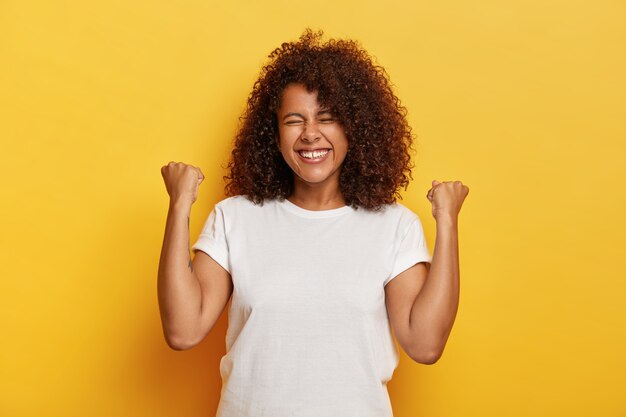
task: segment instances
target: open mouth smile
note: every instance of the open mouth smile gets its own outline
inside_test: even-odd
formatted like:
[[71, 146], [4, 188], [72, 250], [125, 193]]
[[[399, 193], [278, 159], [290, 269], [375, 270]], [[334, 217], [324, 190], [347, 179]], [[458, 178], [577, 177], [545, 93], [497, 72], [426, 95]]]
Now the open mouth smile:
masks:
[[318, 149], [311, 151], [302, 150], [295, 152], [299, 155], [299, 159], [307, 163], [318, 163], [324, 161], [328, 156], [332, 149]]

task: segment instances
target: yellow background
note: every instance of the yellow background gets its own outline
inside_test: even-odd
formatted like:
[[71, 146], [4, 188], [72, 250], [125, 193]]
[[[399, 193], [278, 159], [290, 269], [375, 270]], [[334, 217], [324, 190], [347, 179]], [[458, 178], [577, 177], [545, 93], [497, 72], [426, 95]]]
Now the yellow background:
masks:
[[201, 167], [206, 177], [191, 215], [191, 240], [195, 240], [213, 204], [223, 198], [223, 169], [246, 97], [268, 53], [282, 42], [296, 39], [306, 26], [325, 30], [326, 36], [357, 38], [388, 71], [417, 136], [416, 170], [403, 202], [422, 218], [431, 252], [435, 241], [435, 224], [426, 195], [432, 179], [464, 181], [471, 189], [460, 215], [461, 300], [457, 319], [443, 356], [434, 366], [415, 364], [404, 354], [389, 387], [396, 417], [626, 416], [626, 279], [625, 272], [626, 198], [626, 4], [622, 1], [401, 1], [231, 2], [77, 1], [1, 1], [0, 5], [0, 133], [1, 141], [0, 268], [0, 416], [213, 416], [217, 405], [220, 384], [218, 365], [225, 348], [226, 314], [201, 345], [184, 353], [168, 349], [161, 331], [156, 294], [156, 277], [168, 203], [159, 168], [174, 159]]

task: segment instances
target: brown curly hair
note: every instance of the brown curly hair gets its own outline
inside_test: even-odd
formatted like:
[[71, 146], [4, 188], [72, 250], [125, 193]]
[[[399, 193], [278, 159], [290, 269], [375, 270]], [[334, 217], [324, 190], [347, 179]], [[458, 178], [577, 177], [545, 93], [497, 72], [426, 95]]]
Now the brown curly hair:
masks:
[[240, 118], [241, 124], [234, 140], [234, 147], [227, 167], [231, 175], [224, 176], [226, 196], [243, 195], [256, 204], [262, 204], [266, 198], [283, 200], [293, 192], [294, 175], [277, 147], [278, 127], [277, 113], [283, 90], [291, 83], [303, 84], [310, 92], [317, 91], [320, 104], [327, 107], [343, 126], [348, 140], [348, 150], [340, 171], [339, 186], [347, 205], [378, 211], [385, 204], [390, 204], [402, 198], [398, 191], [400, 187], [407, 189], [413, 166], [410, 154], [413, 142], [411, 130], [406, 119], [407, 112], [393, 92], [387, 72], [373, 60], [357, 41], [329, 39], [324, 45], [320, 42], [323, 32], [307, 28], [297, 42], [284, 43], [269, 55], [270, 62], [264, 66], [248, 98], [246, 110]]

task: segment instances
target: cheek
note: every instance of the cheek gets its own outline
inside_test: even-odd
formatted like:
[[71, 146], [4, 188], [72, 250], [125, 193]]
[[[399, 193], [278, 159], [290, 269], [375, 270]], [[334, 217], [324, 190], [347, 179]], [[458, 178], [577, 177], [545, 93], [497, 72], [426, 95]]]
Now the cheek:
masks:
[[329, 126], [325, 129], [321, 129], [322, 134], [331, 140], [335, 147], [347, 147], [347, 136], [345, 132], [341, 127], [337, 126]]
[[275, 142], [277, 146], [281, 153], [283, 153], [286, 148], [288, 143], [288, 139], [285, 134], [286, 133], [281, 130], [280, 130], [277, 135], [276, 140]]
[[345, 161], [346, 158], [349, 152], [349, 144], [347, 140], [344, 141], [346, 142], [342, 142], [342, 148], [343, 160]]
[[283, 148], [286, 147], [293, 146], [298, 137], [299, 133], [294, 129], [280, 129], [278, 135], [277, 141], [281, 144]]
[[334, 141], [336, 149], [340, 150], [345, 153], [347, 151], [349, 147], [349, 143], [347, 138], [343, 132], [342, 131], [337, 133], [335, 137], [337, 139]]

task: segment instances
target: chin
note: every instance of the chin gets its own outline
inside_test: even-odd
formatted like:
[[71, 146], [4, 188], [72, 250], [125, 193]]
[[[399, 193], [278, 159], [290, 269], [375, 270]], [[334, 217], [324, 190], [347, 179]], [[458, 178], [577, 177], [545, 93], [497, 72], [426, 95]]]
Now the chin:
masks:
[[322, 176], [324, 177], [316, 176], [304, 176], [298, 175], [299, 180], [306, 183], [311, 184], [315, 184], [324, 182], [328, 180], [330, 178], [327, 176]]
[[323, 183], [328, 178], [315, 178], [309, 179], [305, 178], [301, 178], [302, 181], [308, 184], [314, 184]]

